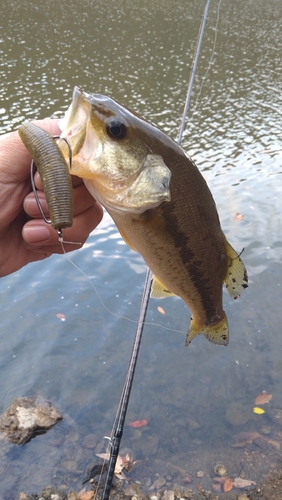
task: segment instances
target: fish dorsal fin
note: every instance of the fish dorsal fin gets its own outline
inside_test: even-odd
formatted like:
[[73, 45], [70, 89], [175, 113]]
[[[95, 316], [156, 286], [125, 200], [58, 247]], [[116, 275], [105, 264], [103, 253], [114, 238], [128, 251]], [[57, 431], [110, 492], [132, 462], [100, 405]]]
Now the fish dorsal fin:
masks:
[[133, 251], [137, 252], [136, 248], [133, 245], [131, 241], [123, 230], [121, 230], [119, 226], [117, 226], [118, 230], [125, 242]]
[[226, 346], [228, 344], [229, 338], [228, 324], [227, 317], [224, 311], [222, 318], [216, 323], [204, 326], [199, 325], [195, 320], [191, 319], [191, 322], [185, 345], [189, 345], [194, 338], [199, 334], [203, 334], [209, 341], [215, 344], [220, 345]]
[[227, 274], [224, 280], [227, 289], [231, 297], [235, 299], [239, 297], [243, 293], [244, 289], [248, 287], [248, 279], [247, 272], [245, 268], [244, 264], [240, 257], [226, 239], [226, 248], [228, 260], [228, 267]]
[[151, 289], [151, 297], [160, 299], [172, 296], [175, 296], [175, 294], [171, 292], [154, 276], [153, 279]]

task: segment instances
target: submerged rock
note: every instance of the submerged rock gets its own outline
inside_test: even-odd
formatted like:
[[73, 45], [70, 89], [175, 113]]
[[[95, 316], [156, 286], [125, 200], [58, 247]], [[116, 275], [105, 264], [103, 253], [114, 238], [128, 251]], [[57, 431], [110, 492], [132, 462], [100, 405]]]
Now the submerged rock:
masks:
[[252, 416], [252, 411], [250, 407], [247, 407], [240, 402], [236, 401], [238, 402], [233, 402], [229, 404], [227, 409], [226, 412], [226, 420], [233, 425], [236, 426], [244, 425]]
[[19, 444], [23, 444], [27, 442], [38, 434], [44, 433], [64, 418], [62, 416], [47, 400], [41, 400], [25, 397], [20, 397], [14, 399], [11, 405], [1, 417], [0, 422], [0, 432], [5, 433], [9, 442]]

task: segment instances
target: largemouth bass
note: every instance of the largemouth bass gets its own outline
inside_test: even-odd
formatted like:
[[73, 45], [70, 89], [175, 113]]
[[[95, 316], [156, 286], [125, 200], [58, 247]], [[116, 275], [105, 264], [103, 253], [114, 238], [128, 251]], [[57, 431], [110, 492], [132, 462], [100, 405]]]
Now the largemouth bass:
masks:
[[[86, 186], [90, 192], [108, 211], [125, 241], [135, 250], [141, 254], [154, 275], [152, 286], [152, 296], [162, 298], [173, 294], [181, 297], [191, 310], [192, 318], [186, 341], [187, 346], [197, 334], [201, 333], [214, 344], [227, 345], [229, 336], [227, 318], [222, 306], [222, 286], [224, 282], [232, 298], [237, 298], [247, 286], [248, 279], [245, 267], [240, 257], [228, 242], [222, 230], [214, 200], [205, 180], [194, 163], [178, 144], [153, 125], [108, 97], [96, 94], [88, 94], [76, 87], [73, 94], [73, 99], [62, 124], [62, 138], [66, 138], [70, 143], [73, 155], [71, 173], [83, 178]], [[61, 141], [59, 145], [66, 158], [68, 153], [65, 143]]]

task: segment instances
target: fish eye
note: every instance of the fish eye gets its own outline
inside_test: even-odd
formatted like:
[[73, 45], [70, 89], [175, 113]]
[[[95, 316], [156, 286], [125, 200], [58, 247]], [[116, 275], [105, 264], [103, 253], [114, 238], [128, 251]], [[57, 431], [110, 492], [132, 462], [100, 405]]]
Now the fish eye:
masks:
[[121, 139], [125, 138], [125, 137], [127, 133], [127, 127], [124, 122], [119, 119], [115, 118], [109, 120], [106, 126], [106, 131], [109, 137], [113, 139], [121, 140]]

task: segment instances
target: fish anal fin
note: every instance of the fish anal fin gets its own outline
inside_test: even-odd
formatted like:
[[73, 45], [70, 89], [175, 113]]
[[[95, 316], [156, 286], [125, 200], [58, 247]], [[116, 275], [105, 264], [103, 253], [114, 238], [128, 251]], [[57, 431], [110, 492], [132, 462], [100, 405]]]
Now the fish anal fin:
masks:
[[222, 345], [226, 346], [228, 344], [229, 338], [228, 323], [226, 315], [224, 311], [222, 318], [218, 322], [214, 323], [204, 326], [199, 325], [196, 321], [192, 319], [191, 322], [185, 345], [188, 346], [191, 342], [198, 334], [203, 334], [211, 342], [218, 345]]
[[226, 276], [224, 282], [229, 293], [231, 297], [235, 299], [239, 297], [248, 286], [248, 278], [246, 269], [242, 260], [240, 257], [226, 239], [226, 248], [228, 260], [228, 267]]
[[172, 296], [175, 296], [175, 294], [171, 292], [162, 284], [160, 280], [154, 276], [153, 279], [151, 289], [151, 297], [160, 299], [165, 298]]

